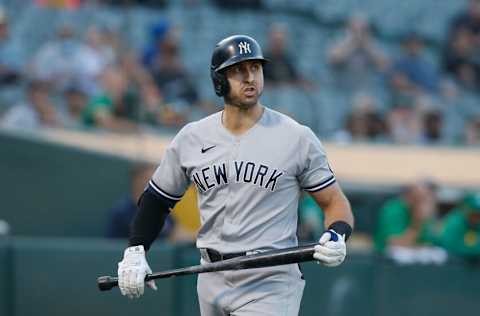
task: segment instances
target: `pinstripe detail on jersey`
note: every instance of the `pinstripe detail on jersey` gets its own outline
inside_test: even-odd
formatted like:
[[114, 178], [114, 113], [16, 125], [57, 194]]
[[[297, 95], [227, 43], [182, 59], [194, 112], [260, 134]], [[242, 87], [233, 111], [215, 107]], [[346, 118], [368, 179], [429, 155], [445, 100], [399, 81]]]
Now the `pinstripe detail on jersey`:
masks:
[[161, 189], [158, 185], [153, 182], [153, 180], [150, 180], [149, 183], [150, 187], [154, 189], [156, 192], [165, 197], [171, 200], [177, 201], [181, 200], [182, 196], [176, 196], [168, 193]]
[[327, 187], [336, 182], [336, 180], [334, 176], [332, 174], [332, 176], [321, 182], [315, 185], [303, 188], [306, 191], [311, 192], [315, 192], [323, 189]]

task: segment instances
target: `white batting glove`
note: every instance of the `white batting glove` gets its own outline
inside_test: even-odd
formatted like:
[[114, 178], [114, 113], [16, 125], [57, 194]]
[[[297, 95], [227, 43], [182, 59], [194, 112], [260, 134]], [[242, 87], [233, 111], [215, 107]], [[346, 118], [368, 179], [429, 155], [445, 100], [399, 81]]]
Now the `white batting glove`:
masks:
[[[146, 275], [153, 273], [146, 260], [144, 247], [141, 245], [129, 247], [124, 251], [124, 256], [122, 261], [118, 263], [118, 285], [122, 294], [125, 295], [131, 299], [140, 297], [144, 292], [144, 280]], [[153, 280], [147, 282], [147, 286], [155, 290], [158, 290]]]
[[331, 229], [323, 233], [323, 234], [319, 240], [319, 244], [314, 247], [315, 251], [313, 257], [317, 260], [317, 262], [329, 267], [334, 267], [340, 265], [344, 260], [346, 256], [346, 246], [343, 235], [338, 234], [333, 230]]

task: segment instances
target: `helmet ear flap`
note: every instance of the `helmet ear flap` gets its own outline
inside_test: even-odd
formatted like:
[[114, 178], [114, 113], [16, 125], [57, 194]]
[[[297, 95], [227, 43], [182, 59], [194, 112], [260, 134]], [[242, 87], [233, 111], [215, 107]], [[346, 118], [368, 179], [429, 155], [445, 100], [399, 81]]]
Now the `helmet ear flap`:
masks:
[[227, 95], [230, 89], [228, 81], [226, 77], [222, 72], [218, 72], [213, 69], [211, 69], [211, 76], [216, 94], [221, 97]]

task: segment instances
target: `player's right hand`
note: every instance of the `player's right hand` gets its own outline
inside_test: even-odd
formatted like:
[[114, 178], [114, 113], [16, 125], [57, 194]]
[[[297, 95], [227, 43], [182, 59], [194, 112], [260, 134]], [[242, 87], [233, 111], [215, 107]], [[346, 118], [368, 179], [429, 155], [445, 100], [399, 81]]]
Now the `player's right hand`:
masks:
[[[132, 299], [140, 297], [144, 292], [144, 280], [146, 275], [153, 273], [146, 260], [144, 247], [140, 245], [136, 246], [128, 247], [124, 252], [123, 260], [118, 263], [118, 285], [122, 294]], [[158, 290], [153, 280], [147, 282], [147, 286], [155, 290]]]
[[337, 233], [331, 229], [323, 233], [317, 245], [314, 247], [315, 251], [313, 257], [320, 263], [328, 267], [334, 267], [340, 265], [344, 260], [346, 256], [346, 245], [344, 240], [344, 236]]

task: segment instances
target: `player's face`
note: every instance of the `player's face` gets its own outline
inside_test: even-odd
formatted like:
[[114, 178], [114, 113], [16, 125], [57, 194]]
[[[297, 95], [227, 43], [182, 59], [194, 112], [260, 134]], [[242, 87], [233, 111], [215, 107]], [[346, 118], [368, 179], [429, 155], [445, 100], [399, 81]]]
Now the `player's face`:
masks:
[[234, 65], [228, 68], [226, 72], [226, 76], [230, 85], [230, 90], [229, 94], [226, 98], [226, 100], [229, 104], [244, 108], [248, 108], [257, 104], [259, 98], [263, 91], [264, 83], [262, 63], [256, 60], [252, 60], [246, 61]]

